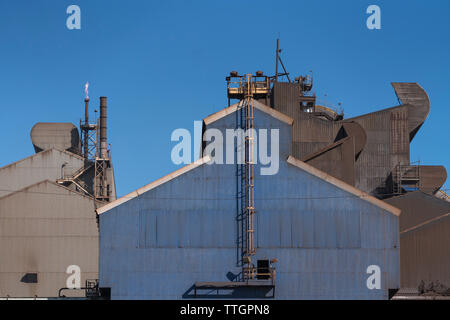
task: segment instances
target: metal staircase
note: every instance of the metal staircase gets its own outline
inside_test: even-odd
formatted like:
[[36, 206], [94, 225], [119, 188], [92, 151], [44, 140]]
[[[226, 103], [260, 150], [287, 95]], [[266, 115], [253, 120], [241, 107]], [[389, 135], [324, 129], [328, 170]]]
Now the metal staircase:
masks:
[[398, 164], [395, 168], [393, 174], [393, 194], [398, 195], [406, 192], [403, 191], [408, 191], [408, 189], [414, 190], [418, 190], [420, 187], [420, 162], [416, 165], [404, 165]]

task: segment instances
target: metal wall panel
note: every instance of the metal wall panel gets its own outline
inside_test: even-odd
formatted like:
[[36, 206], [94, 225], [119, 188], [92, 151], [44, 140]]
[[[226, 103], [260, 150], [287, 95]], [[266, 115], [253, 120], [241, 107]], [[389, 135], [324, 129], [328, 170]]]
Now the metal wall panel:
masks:
[[[365, 146], [356, 162], [355, 170], [356, 180], [355, 186], [360, 189], [375, 195], [389, 194], [392, 193], [388, 180], [391, 173], [398, 161], [405, 165], [409, 164], [409, 147], [404, 145], [405, 141], [400, 137], [407, 135], [407, 129], [402, 121], [407, 110], [405, 106], [392, 108], [383, 110], [347, 120], [354, 121], [362, 126], [366, 132], [367, 138], [366, 146]], [[396, 146], [393, 153], [392, 143]], [[397, 138], [390, 136], [395, 133]], [[392, 116], [397, 114], [404, 115], [402, 116]], [[403, 152], [406, 148], [407, 152]]]
[[417, 288], [422, 280], [426, 283], [438, 281], [446, 286], [450, 286], [450, 248], [448, 244], [450, 243], [450, 211], [446, 215], [439, 219], [412, 230], [402, 233], [400, 238], [401, 244], [401, 286], [409, 288]]
[[[67, 277], [66, 270], [69, 265], [78, 265], [81, 269], [81, 285], [87, 279], [98, 279], [98, 233], [94, 203], [92, 199], [73, 192], [50, 181], [44, 181], [17, 192], [0, 198], [0, 296], [21, 297], [57, 297], [59, 289], [66, 286]], [[22, 278], [27, 273], [37, 273], [38, 283], [25, 283]], [[83, 291], [68, 292], [63, 293], [68, 296], [85, 296]]]
[[450, 203], [421, 191], [417, 191], [384, 200], [388, 203], [402, 210], [399, 223], [400, 233], [401, 287], [417, 287], [421, 281], [438, 281], [450, 287], [450, 271], [448, 267], [450, 263], [448, 258], [450, 254], [448, 243], [450, 226], [448, 218], [444, 218], [450, 211]]
[[411, 141], [426, 119], [430, 111], [430, 103], [429, 98], [425, 90], [421, 86], [416, 83], [397, 83], [393, 82], [392, 85], [394, 89], [399, 100], [403, 104], [408, 105], [408, 128], [410, 141]]
[[[275, 175], [260, 175], [260, 165], [255, 166], [256, 239], [257, 243], [255, 260], [259, 258], [277, 258], [276, 299], [388, 299], [388, 289], [399, 287], [398, 217], [323, 180], [286, 162], [291, 149], [291, 127], [255, 109], [255, 126], [259, 128], [278, 128], [280, 132], [280, 155], [279, 172]], [[204, 164], [100, 215], [100, 286], [111, 287], [112, 299], [178, 299], [192, 297], [192, 287], [196, 281], [228, 281], [230, 276], [236, 275], [242, 270], [238, 267], [237, 230], [236, 220], [237, 208], [236, 191], [237, 187], [236, 165]], [[368, 265], [378, 264], [382, 271], [382, 290], [369, 290], [366, 285]], [[236, 127], [236, 114], [231, 114], [209, 125], [220, 130]]]
[[394, 197], [384, 200], [386, 202], [402, 210], [399, 221], [399, 226], [401, 232], [414, 227], [418, 225], [447, 213], [450, 212], [450, 202], [445, 201], [434, 196], [425, 193], [421, 191], [415, 191], [400, 196]]
[[[49, 149], [1, 168], [0, 169], [0, 197], [1, 197], [41, 181], [48, 179], [54, 181], [61, 178], [62, 173], [67, 176], [71, 175], [84, 166], [84, 159], [81, 157], [66, 151], [61, 151], [54, 149]], [[65, 163], [64, 170], [62, 168]]]
[[[294, 118], [293, 129], [293, 155], [301, 159], [320, 150], [336, 141], [340, 128], [347, 122], [356, 122], [364, 129], [367, 139], [364, 147], [356, 161], [353, 171], [345, 181], [352, 182], [354, 174], [354, 184], [357, 188], [374, 195], [392, 194], [388, 180], [391, 172], [398, 163], [409, 164], [409, 123], [408, 112], [412, 106], [401, 106], [387, 109], [340, 121], [331, 121], [320, 119], [300, 110], [298, 99], [298, 85], [278, 82], [274, 84], [271, 103], [273, 108]], [[333, 167], [324, 164], [320, 169], [338, 178], [342, 179], [339, 172], [335, 172]]]

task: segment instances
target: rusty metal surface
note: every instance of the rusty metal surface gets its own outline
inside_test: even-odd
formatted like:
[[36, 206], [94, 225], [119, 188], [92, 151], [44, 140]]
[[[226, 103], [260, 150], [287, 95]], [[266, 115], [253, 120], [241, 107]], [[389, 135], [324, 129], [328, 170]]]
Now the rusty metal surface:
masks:
[[351, 185], [355, 185], [354, 165], [355, 167], [355, 142], [354, 137], [346, 137], [334, 143], [315, 153], [309, 155], [301, 160], [303, 161]]
[[367, 142], [356, 162], [355, 168], [356, 182], [355, 186], [360, 189], [375, 195], [391, 194], [392, 192], [389, 180], [391, 174], [398, 162], [402, 163], [409, 164], [409, 141], [402, 139], [407, 133], [407, 128], [404, 124], [404, 117], [395, 115], [406, 113], [406, 106], [400, 106], [382, 110], [368, 114], [349, 119], [358, 123], [364, 128], [367, 136]]
[[447, 178], [447, 172], [444, 166], [429, 166], [421, 165], [419, 169], [420, 171], [420, 184], [419, 189], [426, 193], [435, 194], [444, 184]]
[[107, 159], [107, 98], [105, 97], [100, 97], [100, 148], [99, 157], [103, 159]]
[[450, 240], [450, 220], [447, 215], [450, 211], [450, 202], [438, 198], [420, 191], [416, 191], [384, 200], [388, 203], [402, 210], [400, 218], [400, 249], [401, 283], [402, 287], [417, 287], [421, 281], [433, 281], [437, 280], [445, 284], [450, 285], [450, 270], [448, 267], [450, 264], [450, 247], [448, 244]]
[[[272, 91], [271, 104], [273, 108], [294, 118], [292, 150], [293, 155], [301, 159], [305, 159], [328, 148], [342, 137], [342, 132], [355, 136], [355, 151], [357, 155], [353, 169], [347, 160], [339, 164], [330, 165], [324, 156], [322, 161], [316, 160], [315, 166], [338, 178], [348, 182], [354, 181], [354, 185], [360, 189], [382, 198], [392, 196], [393, 188], [392, 172], [398, 164], [409, 165], [410, 161], [409, 148], [409, 143], [417, 132], [429, 113], [430, 105], [426, 92], [416, 83], [391, 83], [402, 105], [339, 121], [324, 120], [302, 110], [299, 103], [300, 87], [294, 83], [283, 83], [279, 82], [274, 84]], [[446, 179], [445, 169], [430, 168], [423, 169], [423, 174], [421, 184], [425, 192], [436, 192]]]
[[399, 100], [403, 104], [408, 106], [408, 124], [409, 136], [411, 141], [426, 119], [430, 111], [430, 102], [427, 94], [423, 88], [416, 83], [398, 83], [394, 82], [392, 85], [394, 89]]
[[[67, 277], [66, 270], [69, 265], [78, 265], [81, 269], [81, 280], [83, 285], [86, 279], [96, 279], [98, 272], [98, 234], [94, 203], [92, 199], [81, 195], [49, 181], [43, 181], [16, 192], [0, 198], [0, 297], [23, 297], [57, 297], [59, 289], [66, 286]], [[37, 283], [27, 283], [23, 276], [28, 273], [37, 273]], [[85, 296], [83, 291], [75, 291], [67, 293], [71, 296]]]
[[413, 230], [402, 233], [400, 237], [401, 253], [400, 252], [401, 275], [401, 285], [405, 287], [418, 287], [421, 281], [438, 281], [446, 286], [450, 286], [450, 246], [448, 245], [450, 242], [450, 210], [447, 215], [443, 215], [441, 219], [434, 220]]
[[418, 225], [429, 220], [437, 217], [450, 211], [450, 202], [448, 202], [420, 191], [415, 191], [399, 196], [386, 199], [384, 201], [402, 210], [399, 224], [401, 232]]
[[365, 147], [367, 140], [367, 136], [365, 131], [362, 126], [355, 122], [354, 122], [347, 121], [342, 123], [342, 128], [345, 134], [345, 136], [352, 137], [354, 138], [355, 151], [355, 157], [357, 157], [363, 149]]

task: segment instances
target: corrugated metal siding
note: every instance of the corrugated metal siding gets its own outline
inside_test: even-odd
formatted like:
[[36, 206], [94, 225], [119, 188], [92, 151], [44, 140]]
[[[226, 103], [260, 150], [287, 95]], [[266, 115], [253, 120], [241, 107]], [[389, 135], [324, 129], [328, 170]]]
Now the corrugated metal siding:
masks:
[[[278, 174], [271, 176], [259, 176], [259, 164], [255, 169], [256, 176], [255, 187], [257, 253], [255, 258], [278, 258], [277, 271], [276, 299], [387, 299], [387, 289], [399, 287], [398, 217], [391, 214], [287, 163], [286, 159], [290, 152], [291, 127], [255, 110], [256, 127], [280, 128], [280, 166]], [[237, 265], [238, 260], [236, 215], [237, 211], [236, 190], [237, 186], [236, 165], [211, 165], [205, 164], [100, 215], [100, 285], [112, 288], [112, 297], [116, 299], [179, 299], [187, 296], [196, 281], [227, 281], [227, 273], [238, 274], [240, 269]], [[366, 288], [367, 267], [373, 264], [380, 265], [382, 272], [382, 290], [370, 290]], [[235, 127], [236, 115], [230, 115], [215, 122], [210, 126], [222, 130]]]
[[54, 149], [50, 149], [1, 168], [0, 169], [0, 198], [15, 191], [47, 179], [54, 181], [61, 178], [62, 169], [62, 165], [66, 163], [64, 170], [65, 175], [71, 175], [84, 166], [84, 159], [76, 155], [66, 152]]
[[356, 118], [348, 119], [356, 122], [362, 126], [366, 132], [367, 138], [366, 146], [365, 146], [356, 162], [355, 170], [356, 178], [356, 187], [369, 193], [376, 194], [391, 193], [389, 185], [387, 181], [394, 167], [394, 163], [398, 165], [398, 161], [407, 164], [409, 163], [409, 147], [404, 145], [405, 141], [402, 137], [405, 133], [405, 114], [407, 110], [405, 106], [398, 107], [387, 109], [361, 116]]
[[[301, 159], [329, 145], [335, 141], [338, 132], [344, 122], [353, 121], [361, 125], [365, 130], [367, 137], [366, 145], [355, 162], [355, 186], [364, 191], [376, 195], [393, 193], [388, 180], [392, 170], [398, 163], [409, 164], [409, 125], [415, 119], [410, 119], [408, 112], [412, 112], [413, 106], [401, 106], [383, 110], [342, 121], [329, 121], [320, 119], [300, 110], [298, 99], [298, 89], [295, 84], [285, 83], [275, 83], [273, 89], [272, 106], [277, 110], [288, 115], [294, 119], [293, 128], [293, 155]], [[341, 178], [331, 169], [324, 170], [336, 177]]]
[[391, 83], [399, 99], [403, 104], [408, 105], [408, 125], [409, 137], [411, 141], [419, 129], [424, 122], [428, 115], [430, 110], [430, 102], [427, 94], [423, 88], [416, 83]]
[[355, 184], [355, 141], [354, 137], [348, 137], [343, 139], [341, 143], [332, 147], [333, 148], [327, 147], [325, 152], [318, 154], [314, 154], [303, 159], [302, 160], [307, 163], [324, 172], [328, 172], [334, 177], [351, 185]]
[[391, 168], [395, 168], [399, 164], [405, 165], [409, 165], [409, 152], [410, 154], [409, 145], [408, 116], [408, 109], [402, 108], [391, 112], [391, 130], [390, 134], [391, 140]]
[[[384, 200], [390, 204], [402, 210], [400, 218], [400, 232], [405, 232], [400, 235], [401, 283], [401, 287], [417, 287], [422, 280], [427, 281], [438, 281], [450, 287], [450, 275], [449, 264], [450, 250], [448, 246], [449, 238], [450, 223], [448, 218], [442, 219], [438, 218], [450, 212], [450, 203], [419, 191]], [[422, 225], [424, 226], [416, 229], [413, 228]]]
[[401, 234], [401, 283], [402, 287], [418, 287], [422, 280], [426, 282], [439, 280], [438, 281], [443, 284], [450, 287], [450, 248], [448, 244], [450, 243], [450, 215], [430, 223], [411, 231]]
[[415, 191], [399, 196], [386, 199], [384, 201], [402, 210], [399, 221], [400, 231], [403, 231], [440, 216], [450, 211], [450, 202], [438, 198], [420, 191]]
[[283, 113], [294, 119], [292, 135], [294, 148], [293, 155], [300, 159], [309, 154], [317, 151], [333, 142], [342, 124], [320, 119], [300, 110], [298, 98], [300, 93], [298, 85], [290, 83], [285, 83], [279, 82], [274, 84], [272, 95], [272, 107], [278, 111]]
[[[86, 279], [98, 279], [98, 231], [93, 200], [70, 191], [49, 181], [44, 181], [20, 192], [15, 193], [0, 199], [0, 296], [23, 297], [57, 297], [59, 289], [66, 286], [67, 275], [66, 270], [69, 265], [78, 265], [81, 269], [81, 280], [83, 285]], [[38, 284], [22, 283], [21, 279], [26, 273], [38, 273]], [[65, 291], [66, 296], [84, 296], [84, 292], [80, 291], [72, 293]]]

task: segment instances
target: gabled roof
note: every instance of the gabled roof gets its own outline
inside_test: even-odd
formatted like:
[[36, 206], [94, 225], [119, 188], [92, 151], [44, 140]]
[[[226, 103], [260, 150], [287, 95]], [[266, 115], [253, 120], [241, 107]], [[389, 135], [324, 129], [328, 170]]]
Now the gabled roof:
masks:
[[[210, 161], [210, 156], [206, 156], [198, 160], [165, 176], [124, 196], [112, 202], [105, 205], [97, 210], [97, 214], [101, 214], [114, 208], [154, 188], [173, 179]], [[293, 119], [253, 99], [254, 107], [257, 109], [289, 125], [292, 125]], [[203, 120], [206, 126], [226, 116], [235, 112], [240, 106], [241, 102], [238, 102], [207, 117]]]
[[[364, 192], [309, 165], [289, 155], [287, 162], [323, 180], [336, 186], [341, 189], [350, 193], [357, 197], [369, 202], [397, 216], [401, 214], [401, 210], [390, 205]], [[206, 156], [198, 160], [163, 177], [120, 198], [96, 210], [98, 214], [102, 214], [130, 200], [138, 197], [144, 193], [188, 172], [210, 161], [210, 157]], [[275, 118], [290, 125], [293, 123], [293, 119], [257, 101], [254, 101], [254, 107], [261, 111], [266, 113]], [[203, 119], [206, 126], [238, 110], [241, 102], [230, 106]]]
[[[390, 205], [348, 184], [325, 173], [291, 156], [288, 157], [287, 162], [325, 181], [334, 185], [343, 190], [348, 192], [361, 199], [369, 202], [397, 216], [400, 215], [401, 210]], [[206, 156], [198, 160], [163, 177], [114, 201], [96, 210], [98, 214], [104, 213], [128, 201], [137, 197], [150, 190], [155, 188], [200, 166], [210, 161], [210, 156]]]
[[67, 154], [68, 155], [76, 158], [80, 160], [84, 160], [84, 158], [76, 154], [65, 150], [61, 150], [56, 148], [50, 148], [52, 149], [47, 149], [41, 152], [36, 153], [30, 156], [26, 157], [14, 162], [9, 164], [2, 167], [0, 167], [0, 170], [13, 166], [14, 166], [22, 162], [30, 159], [34, 157], [42, 155], [46, 153], [50, 153], [52, 151], [56, 151]]
[[[290, 125], [292, 125], [294, 120], [290, 117], [280, 112], [261, 103], [256, 100], [253, 100], [254, 106], [257, 109], [277, 119]], [[228, 115], [233, 113], [240, 107], [242, 102], [237, 103], [232, 105], [215, 113], [210, 115], [203, 119], [206, 126]]]
[[396, 216], [400, 216], [401, 210], [384, 202], [338, 179], [331, 176], [324, 172], [319, 170], [314, 167], [291, 156], [289, 156], [287, 160], [288, 163], [297, 167], [337, 187], [354, 195], [354, 196], [371, 203], [391, 213]]
[[12, 192], [1, 197], [0, 196], [0, 201], [4, 199], [15, 195], [19, 193], [27, 192], [28, 190], [33, 188], [41, 184], [48, 183], [63, 189], [72, 193], [79, 196], [84, 197], [90, 200], [93, 200], [93, 198], [88, 196], [83, 193], [78, 192], [59, 184], [53, 181], [46, 179], [33, 184], [27, 186], [23, 188]]
[[144, 193], [161, 185], [173, 179], [202, 165], [210, 161], [210, 156], [206, 156], [202, 158], [175, 171], [136, 190], [116, 200], [101, 207], [96, 210], [99, 215], [114, 208], [130, 200], [139, 196]]

